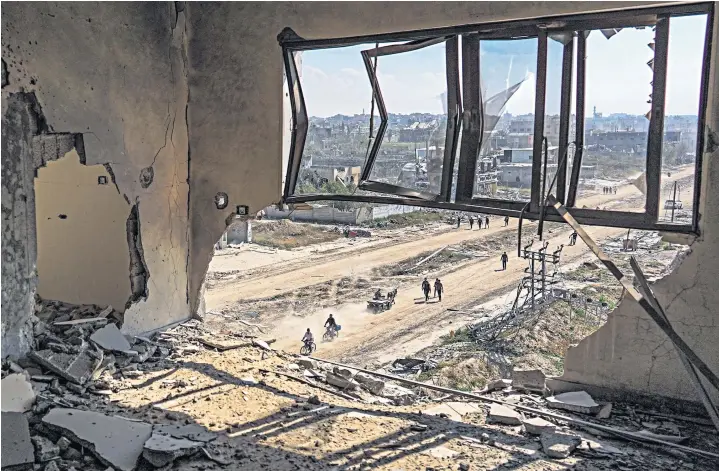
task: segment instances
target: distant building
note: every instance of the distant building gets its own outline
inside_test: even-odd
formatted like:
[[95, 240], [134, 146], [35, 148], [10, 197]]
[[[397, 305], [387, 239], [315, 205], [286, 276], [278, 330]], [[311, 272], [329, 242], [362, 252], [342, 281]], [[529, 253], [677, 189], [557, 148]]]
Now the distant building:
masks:
[[638, 152], [646, 149], [647, 141], [647, 133], [634, 131], [609, 131], [605, 132], [599, 131], [590, 131], [585, 138], [586, 145], [591, 146], [602, 146], [617, 151], [627, 151]]
[[533, 134], [529, 133], [511, 133], [506, 136], [505, 141], [505, 147], [512, 148], [528, 148], [533, 146]]
[[520, 133], [518, 134], [530, 133], [534, 133], [534, 120], [533, 116], [524, 116], [520, 117], [517, 117], [512, 120], [509, 125], [509, 130], [510, 134]]
[[[533, 159], [533, 148], [512, 148], [510, 149], [504, 149], [503, 153], [500, 157], [500, 161], [503, 163], [532, 163]], [[548, 162], [556, 162], [558, 150], [558, 146], [548, 146], [549, 156]]]

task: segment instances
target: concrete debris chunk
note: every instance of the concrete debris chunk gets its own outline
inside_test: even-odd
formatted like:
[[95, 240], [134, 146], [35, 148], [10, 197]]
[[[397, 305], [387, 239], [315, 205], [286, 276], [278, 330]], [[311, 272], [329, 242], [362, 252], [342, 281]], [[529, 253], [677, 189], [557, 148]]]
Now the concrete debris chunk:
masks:
[[386, 383], [382, 393], [382, 397], [389, 399], [396, 405], [409, 405], [414, 403], [416, 399], [416, 394], [407, 388], [388, 382]]
[[612, 403], [608, 403], [604, 405], [603, 405], [597, 414], [596, 417], [602, 419], [607, 419], [611, 416], [612, 408]]
[[543, 394], [546, 389], [545, 383], [546, 379], [545, 375], [540, 369], [534, 369], [530, 370], [515, 370], [512, 374], [512, 387], [518, 390], [524, 390]]
[[56, 461], [51, 461], [45, 466], [44, 471], [60, 471], [60, 469]]
[[422, 414], [427, 415], [440, 417], [449, 419], [454, 421], [461, 422], [462, 420], [461, 415], [446, 404], [440, 404], [427, 409], [422, 410]]
[[353, 390], [358, 389], [359, 385], [356, 381], [349, 380], [335, 374], [327, 373], [327, 374], [325, 379], [327, 383], [345, 390]]
[[50, 461], [56, 458], [60, 455], [60, 447], [45, 437], [39, 435], [31, 438], [35, 451], [36, 460], [42, 462]]
[[35, 351], [30, 352], [29, 357], [45, 368], [71, 382], [81, 385], [88, 381], [94, 371], [101, 361], [93, 357], [85, 350], [75, 354], [55, 352], [50, 349]]
[[346, 368], [339, 367], [335, 366], [333, 369], [333, 373], [346, 379], [353, 379], [353, 378], [357, 373], [356, 371]]
[[318, 368], [318, 363], [317, 361], [307, 357], [300, 357], [296, 362], [298, 365], [306, 369], [317, 370]]
[[31, 384], [24, 373], [22, 374], [11, 374], [1, 380], [0, 387], [2, 391], [1, 400], [1, 408], [2, 412], [25, 412], [31, 409], [36, 399], [36, 395]]
[[535, 435], [541, 435], [545, 431], [556, 429], [556, 425], [546, 420], [538, 417], [522, 420], [522, 422], [528, 434]]
[[492, 404], [487, 418], [491, 421], [508, 425], [521, 425], [521, 415], [512, 408], [499, 404]]
[[502, 390], [512, 385], [512, 380], [508, 379], [497, 379], [492, 381], [487, 384], [482, 392], [490, 392], [498, 390]]
[[158, 433], [153, 433], [149, 439], [145, 442], [142, 455], [149, 463], [158, 468], [168, 465], [180, 457], [189, 456], [199, 451], [203, 444], [202, 442], [190, 440], [182, 438], [176, 438]]
[[107, 318], [113, 311], [113, 307], [110, 305], [108, 305], [105, 309], [98, 314], [98, 318]]
[[544, 431], [540, 437], [540, 441], [544, 452], [548, 457], [561, 459], [566, 458], [580, 445], [582, 440], [579, 436], [569, 433], [561, 431]]
[[370, 376], [363, 373], [357, 373], [354, 378], [358, 382], [362, 385], [373, 394], [377, 395], [381, 395], [383, 390], [385, 386], [385, 382], [374, 378]]
[[90, 340], [105, 350], [120, 352], [130, 350], [131, 346], [129, 342], [120, 331], [115, 324], [110, 323], [94, 332], [90, 337]]
[[131, 471], [135, 469], [138, 460], [143, 451], [143, 446], [152, 434], [152, 425], [143, 422], [128, 420], [120, 417], [108, 416], [95, 412], [64, 408], [54, 408], [42, 420], [43, 425], [54, 431], [59, 433], [89, 450], [104, 464], [121, 471]]
[[56, 443], [60, 451], [64, 451], [70, 447], [71, 443], [71, 441], [65, 437], [60, 437]]
[[160, 425], [154, 426], [153, 431], [164, 435], [168, 435], [175, 438], [183, 438], [196, 441], [205, 442], [211, 441], [217, 438], [217, 434], [208, 430], [199, 424], [188, 424], [186, 425]]
[[573, 412], [588, 414], [596, 414], [602, 408], [599, 404], [595, 402], [591, 396], [585, 391], [579, 391], [575, 392], [571, 392], [563, 393], [553, 396], [547, 398], [547, 404], [549, 407], [567, 410]]
[[24, 414], [19, 412], [2, 412], [0, 415], [1, 429], [1, 450], [0, 459], [2, 468], [13, 466], [19, 467], [30, 466], [34, 463], [34, 448], [31, 440], [28, 421]]

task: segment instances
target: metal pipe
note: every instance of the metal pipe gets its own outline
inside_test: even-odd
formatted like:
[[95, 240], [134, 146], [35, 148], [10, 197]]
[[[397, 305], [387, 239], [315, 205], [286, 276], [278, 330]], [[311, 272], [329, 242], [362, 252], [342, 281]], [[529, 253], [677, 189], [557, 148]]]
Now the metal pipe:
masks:
[[483, 402], [503, 405], [520, 411], [550, 418], [556, 420], [591, 428], [609, 433], [613, 435], [634, 441], [651, 443], [655, 445], [661, 445], [669, 447], [715, 459], [719, 459], [719, 454], [693, 448], [640, 435], [630, 431], [621, 430], [611, 427], [529, 407], [510, 403], [496, 399], [472, 393], [415, 381], [384, 373], [376, 372], [316, 357], [308, 357], [314, 360], [353, 370], [378, 377], [445, 393], [470, 398]]

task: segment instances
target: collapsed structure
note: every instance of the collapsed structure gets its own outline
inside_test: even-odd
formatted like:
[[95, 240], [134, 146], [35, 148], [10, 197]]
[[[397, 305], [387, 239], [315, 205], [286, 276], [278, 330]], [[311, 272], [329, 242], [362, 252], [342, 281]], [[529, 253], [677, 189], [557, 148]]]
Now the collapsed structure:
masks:
[[[293, 51], [323, 46], [323, 42], [297, 38], [288, 31], [281, 37], [288, 77], [288, 96], [282, 96], [282, 50], [275, 36], [289, 25], [304, 38], [338, 38], [334, 44], [379, 41], [378, 34], [386, 40], [446, 42], [449, 53], [459, 54], [458, 35], [497, 34], [489, 22], [532, 17], [551, 17], [514, 25], [513, 35], [537, 35], [550, 42], [552, 28], [593, 29], [593, 20], [657, 27], [657, 50], [666, 52], [670, 16], [706, 14], [708, 29], [702, 88], [693, 220], [688, 226], [657, 224], [661, 138], [647, 143], [647, 217], [578, 210], [581, 223], [664, 229], [673, 240], [691, 244], [691, 251], [669, 275], [652, 286], [675, 330], [711, 369], [719, 371], [716, 280], [719, 276], [719, 89], [717, 27], [713, 4], [686, 4], [555, 19], [550, 16], [620, 8], [616, 3], [492, 3], [385, 5], [381, 16], [373, 4], [193, 4], [171, 3], [8, 4], [3, 14], [2, 163], [3, 179], [2, 357], [21, 357], [32, 348], [35, 294], [60, 301], [111, 307], [123, 317], [122, 332], [141, 335], [202, 314], [202, 285], [213, 248], [228, 224], [281, 201], [285, 168], [284, 202], [330, 199], [331, 195], [294, 196], [294, 184], [301, 161], [300, 91], [291, 60]], [[679, 400], [700, 401], [674, 347], [638, 304], [626, 298], [609, 317], [608, 323], [567, 353], [562, 384], [580, 384], [602, 394], [658, 395]], [[465, 110], [459, 105], [459, 86], [449, 92], [446, 154], [438, 196], [370, 181], [371, 165], [361, 172], [367, 192], [356, 195], [357, 201], [391, 201], [423, 206], [451, 207], [519, 217], [526, 203], [474, 201], [476, 162], [481, 133], [480, 97], [465, 87]], [[541, 218], [542, 139], [533, 140], [532, 198], [526, 215]], [[654, 95], [649, 136], [662, 136], [660, 93]], [[573, 200], [568, 166], [562, 167], [559, 201]], [[661, 64], [654, 63], [654, 90], [662, 93]], [[451, 181], [457, 148], [462, 147], [456, 188]], [[292, 122], [292, 140], [283, 151], [283, 134]], [[559, 156], [568, 153], [569, 141], [560, 137]], [[290, 101], [294, 119], [280, 111]], [[478, 50], [469, 41], [465, 47], [479, 58]], [[547, 210], [546, 218], [559, 220], [559, 215]], [[535, 122], [535, 131], [543, 133], [543, 124]], [[454, 62], [457, 84], [461, 73]], [[458, 140], [461, 125], [467, 132]]]

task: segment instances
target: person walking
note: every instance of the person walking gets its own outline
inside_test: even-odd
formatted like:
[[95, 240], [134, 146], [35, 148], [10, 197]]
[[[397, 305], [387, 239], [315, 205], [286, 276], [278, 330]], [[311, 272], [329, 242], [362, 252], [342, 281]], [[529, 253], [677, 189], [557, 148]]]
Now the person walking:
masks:
[[508, 260], [508, 256], [505, 250], [501, 256], [502, 270], [506, 270], [506, 268]]
[[574, 232], [570, 235], [570, 241], [569, 245], [572, 246], [576, 244], [576, 241], [578, 234], [576, 231], [572, 231]]
[[442, 300], [443, 286], [439, 278], [436, 278], [435, 282], [434, 283], [434, 296], [439, 298], [440, 303]]
[[474, 222], [474, 220], [473, 216], [470, 216], [469, 219], [470, 230], [472, 230]]
[[422, 290], [425, 297], [425, 302], [428, 302], [429, 297], [431, 290], [430, 284], [426, 277], [425, 277], [422, 283]]
[[488, 229], [489, 229], [489, 220], [490, 222], [489, 216], [486, 216], [485, 219], [485, 228]]
[[505, 227], [508, 226], [509, 220], [509, 216], [505, 216], [504, 221], [504, 225]]
[[458, 216], [457, 219], [457, 227], [459, 230], [461, 221], [461, 216]]

